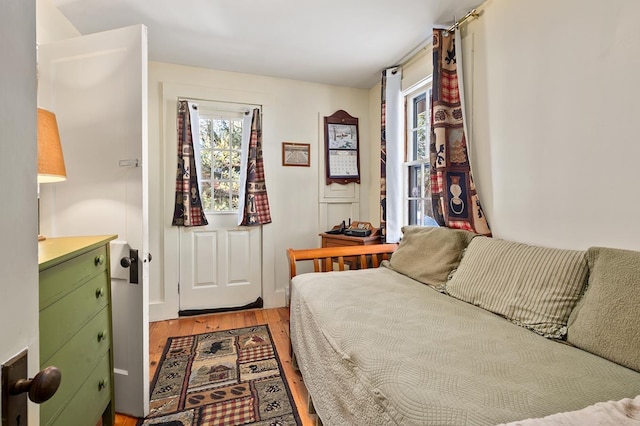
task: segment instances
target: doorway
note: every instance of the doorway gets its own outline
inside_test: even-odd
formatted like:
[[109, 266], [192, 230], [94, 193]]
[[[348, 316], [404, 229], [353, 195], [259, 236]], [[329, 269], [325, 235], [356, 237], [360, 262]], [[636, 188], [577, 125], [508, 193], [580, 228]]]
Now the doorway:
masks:
[[248, 136], [250, 121], [248, 113], [255, 105], [198, 100], [199, 122], [199, 136], [194, 142], [200, 158], [198, 170], [201, 196], [208, 224], [200, 227], [181, 227], [179, 231], [179, 311], [207, 310], [245, 306], [256, 301], [262, 295], [262, 264], [261, 247], [262, 235], [260, 227], [238, 227], [239, 192], [243, 184], [240, 174], [243, 135]]

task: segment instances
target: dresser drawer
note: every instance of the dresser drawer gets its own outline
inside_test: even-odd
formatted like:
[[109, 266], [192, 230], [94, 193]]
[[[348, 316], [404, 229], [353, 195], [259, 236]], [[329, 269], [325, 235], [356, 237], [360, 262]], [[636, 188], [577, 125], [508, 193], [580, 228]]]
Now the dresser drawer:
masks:
[[108, 266], [107, 257], [107, 250], [106, 245], [93, 250], [50, 268], [40, 271], [40, 284], [39, 303], [40, 309], [44, 308], [90, 278], [106, 270]]
[[95, 426], [101, 417], [104, 411], [110, 402], [112, 385], [111, 380], [109, 353], [103, 356], [98, 365], [64, 409], [54, 420], [48, 423], [41, 422], [41, 424], [61, 426]]
[[109, 287], [107, 270], [75, 289], [65, 297], [48, 306], [40, 312], [40, 359], [45, 361], [70, 339], [79, 329], [108, 304], [108, 297]]
[[110, 343], [109, 310], [107, 306], [50, 358], [46, 360], [41, 360], [41, 366], [54, 365], [60, 369], [62, 376], [60, 387], [51, 399], [41, 405], [41, 418], [49, 420], [58, 414], [74, 395], [90, 373], [94, 370], [98, 362], [104, 355], [109, 353]]

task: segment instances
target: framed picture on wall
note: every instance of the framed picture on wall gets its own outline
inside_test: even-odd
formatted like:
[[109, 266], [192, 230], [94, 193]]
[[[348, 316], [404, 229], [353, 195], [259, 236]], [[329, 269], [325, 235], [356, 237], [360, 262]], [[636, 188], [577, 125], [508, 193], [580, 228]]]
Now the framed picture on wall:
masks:
[[282, 145], [282, 166], [295, 166], [310, 167], [310, 144], [305, 143], [283, 142]]
[[360, 183], [359, 162], [359, 141], [358, 118], [352, 116], [342, 109], [329, 116], [324, 118], [325, 143], [326, 183], [328, 185], [332, 183], [347, 184], [351, 182]]

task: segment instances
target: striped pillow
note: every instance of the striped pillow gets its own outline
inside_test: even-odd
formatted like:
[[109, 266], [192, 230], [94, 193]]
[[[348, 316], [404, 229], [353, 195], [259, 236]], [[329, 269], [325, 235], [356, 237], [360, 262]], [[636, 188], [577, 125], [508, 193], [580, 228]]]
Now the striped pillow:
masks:
[[446, 292], [453, 297], [475, 305], [500, 315], [543, 336], [553, 338], [561, 338], [566, 334], [568, 318], [584, 288], [588, 271], [585, 252], [541, 247], [483, 237], [475, 237], [471, 242], [457, 270], [446, 285]]

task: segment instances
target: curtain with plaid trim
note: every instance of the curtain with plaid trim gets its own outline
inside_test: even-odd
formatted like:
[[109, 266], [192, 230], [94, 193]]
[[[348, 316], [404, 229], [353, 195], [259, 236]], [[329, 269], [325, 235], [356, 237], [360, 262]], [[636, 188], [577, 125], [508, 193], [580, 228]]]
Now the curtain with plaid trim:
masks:
[[176, 184], [175, 204], [172, 225], [177, 226], [204, 226], [208, 224], [201, 202], [197, 168], [199, 161], [196, 157], [198, 153], [194, 146], [193, 135], [199, 135], [199, 116], [196, 104], [186, 101], [178, 101], [177, 131], [178, 135], [178, 150]]
[[480, 234], [490, 236], [491, 232], [479, 200], [471, 172], [466, 134], [464, 125], [461, 88], [458, 83], [462, 78], [457, 64], [454, 33], [439, 29], [433, 29], [433, 73], [431, 113], [430, 173], [433, 210], [436, 221], [442, 226], [467, 230]]
[[252, 118], [251, 129], [246, 171], [245, 201], [241, 208], [243, 209], [241, 226], [255, 226], [271, 223], [270, 211], [265, 179], [262, 143], [262, 133], [260, 109], [254, 108]]

